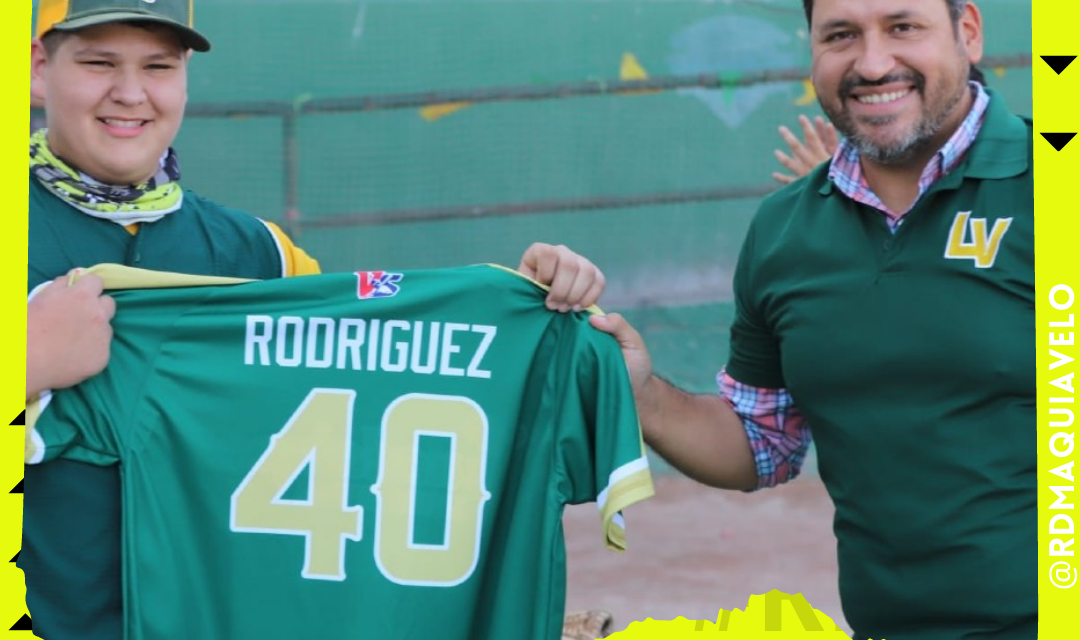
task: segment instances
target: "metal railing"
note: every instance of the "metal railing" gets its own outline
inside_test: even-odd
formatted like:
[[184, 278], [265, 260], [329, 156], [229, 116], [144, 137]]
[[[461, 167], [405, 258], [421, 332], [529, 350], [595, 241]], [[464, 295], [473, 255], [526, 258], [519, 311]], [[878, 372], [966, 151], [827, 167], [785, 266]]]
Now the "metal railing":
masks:
[[[222, 119], [278, 118], [282, 121], [285, 223], [291, 235], [298, 236], [306, 229], [383, 225], [502, 216], [512, 216], [572, 210], [596, 210], [762, 197], [776, 189], [772, 184], [621, 196], [602, 195], [586, 198], [551, 199], [542, 201], [487, 203], [455, 206], [351, 212], [308, 218], [302, 217], [299, 199], [299, 151], [297, 141], [298, 118], [316, 114], [336, 114], [417, 108], [462, 103], [476, 104], [643, 94], [688, 89], [718, 90], [772, 83], [802, 82], [809, 77], [806, 68], [785, 68], [750, 72], [663, 76], [640, 80], [594, 80], [541, 85], [513, 86], [331, 98], [300, 97], [291, 101], [257, 101], [190, 104], [186, 111], [187, 118]], [[979, 66], [985, 69], [1031, 68], [1031, 53], [986, 57]]]

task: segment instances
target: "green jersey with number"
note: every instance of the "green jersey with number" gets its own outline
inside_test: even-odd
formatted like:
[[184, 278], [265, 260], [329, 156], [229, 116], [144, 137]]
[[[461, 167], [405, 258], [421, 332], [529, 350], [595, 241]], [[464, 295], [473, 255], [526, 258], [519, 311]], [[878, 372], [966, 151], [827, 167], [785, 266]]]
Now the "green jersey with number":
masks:
[[[596, 501], [607, 546], [623, 549], [622, 509], [653, 494], [625, 364], [614, 339], [587, 326], [587, 314], [556, 314], [543, 308], [544, 290], [516, 272], [480, 265], [446, 270], [337, 274], [216, 286], [195, 279], [115, 291], [118, 307], [111, 363], [104, 373], [73, 389], [46, 396], [28, 413], [27, 464], [39, 464], [57, 457], [121, 467], [126, 627], [129, 640], [192, 638], [241, 640], [257, 638], [558, 639], [565, 601], [565, 559], [560, 520], [564, 505]], [[126, 272], [123, 287], [148, 286], [141, 278], [162, 275]], [[108, 284], [117, 274], [102, 270]]]

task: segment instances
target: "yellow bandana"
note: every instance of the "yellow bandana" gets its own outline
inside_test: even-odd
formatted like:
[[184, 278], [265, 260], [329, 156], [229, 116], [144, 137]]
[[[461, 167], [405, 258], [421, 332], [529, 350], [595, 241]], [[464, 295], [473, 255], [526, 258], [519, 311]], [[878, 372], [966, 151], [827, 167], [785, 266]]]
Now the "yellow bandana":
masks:
[[103, 184], [74, 169], [52, 153], [47, 142], [45, 129], [41, 129], [30, 136], [30, 171], [43, 185], [60, 198], [80, 211], [94, 217], [108, 220], [124, 226], [142, 222], [154, 222], [182, 207], [183, 192], [178, 182], [180, 176], [178, 160], [171, 147], [162, 159], [159, 171], [143, 185], [121, 186]]

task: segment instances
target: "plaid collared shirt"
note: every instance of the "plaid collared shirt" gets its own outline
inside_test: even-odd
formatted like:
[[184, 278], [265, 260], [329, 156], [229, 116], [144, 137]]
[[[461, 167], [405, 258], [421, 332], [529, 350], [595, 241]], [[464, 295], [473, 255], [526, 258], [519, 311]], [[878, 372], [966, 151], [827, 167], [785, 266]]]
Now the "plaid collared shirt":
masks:
[[[758, 489], [774, 486], [791, 480], [799, 474], [811, 443], [810, 427], [786, 389], [759, 388], [739, 383], [723, 370], [716, 376], [720, 394], [740, 418], [746, 431], [754, 457], [758, 475]], [[971, 82], [975, 99], [971, 110], [958, 129], [928, 163], [919, 180], [919, 199], [937, 181], [957, 166], [973, 143], [981, 127], [990, 97], [980, 84]], [[892, 212], [870, 188], [862, 172], [857, 149], [845, 139], [838, 148], [830, 164], [829, 178], [843, 194], [855, 201], [876, 208], [884, 214], [891, 230], [895, 233], [908, 211]]]
[[860, 164], [858, 150], [846, 139], [840, 144], [830, 164], [829, 177], [840, 191], [854, 201], [876, 208], [884, 213], [890, 228], [894, 233], [902, 222], [906, 214], [934, 183], [957, 166], [974, 141], [980, 129], [990, 97], [980, 83], [970, 82], [974, 98], [973, 105], [963, 122], [941, 149], [934, 155], [922, 173], [918, 182], [919, 194], [908, 210], [901, 212], [891, 211], [871, 189], [867, 183]]

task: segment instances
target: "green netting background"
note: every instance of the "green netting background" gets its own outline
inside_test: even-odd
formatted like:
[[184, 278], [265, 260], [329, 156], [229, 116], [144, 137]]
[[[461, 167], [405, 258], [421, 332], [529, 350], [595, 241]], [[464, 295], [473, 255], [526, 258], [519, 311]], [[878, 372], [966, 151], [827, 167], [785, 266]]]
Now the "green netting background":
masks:
[[[736, 188], [771, 190], [778, 124], [794, 125], [798, 113], [819, 113], [799, 80], [719, 89], [677, 89], [630, 95], [603, 95], [474, 104], [431, 120], [417, 108], [307, 114], [304, 106], [328, 99], [515, 87], [542, 90], [580, 82], [722, 74], [732, 79], [766, 70], [810, 67], [805, 25], [800, 0], [685, 1], [666, 0], [196, 0], [196, 24], [213, 41], [213, 52], [196, 56], [191, 66], [189, 116], [177, 142], [186, 185], [218, 200], [284, 224], [326, 270], [421, 268], [489, 261], [512, 265], [532, 240], [566, 244], [597, 262], [610, 278], [604, 307], [626, 312], [648, 338], [661, 373], [695, 390], [712, 390], [714, 374], [727, 357], [731, 267], [759, 197], [717, 199], [716, 192]], [[988, 54], [1004, 61], [985, 69], [989, 84], [1002, 92], [1014, 111], [1032, 113], [1029, 0], [981, 0]], [[714, 199], [641, 206], [633, 200], [711, 190]], [[274, 115], [231, 117], [210, 114], [269, 101]], [[469, 215], [492, 205], [524, 205], [539, 210], [513, 215]], [[423, 217], [450, 206], [455, 219], [398, 223], [405, 215]], [[574, 209], [550, 203], [595, 198], [601, 204]]]

